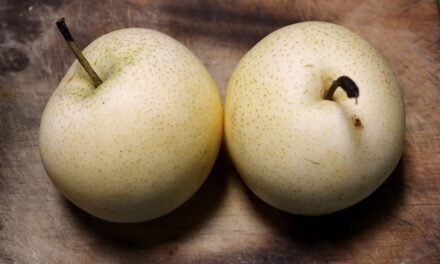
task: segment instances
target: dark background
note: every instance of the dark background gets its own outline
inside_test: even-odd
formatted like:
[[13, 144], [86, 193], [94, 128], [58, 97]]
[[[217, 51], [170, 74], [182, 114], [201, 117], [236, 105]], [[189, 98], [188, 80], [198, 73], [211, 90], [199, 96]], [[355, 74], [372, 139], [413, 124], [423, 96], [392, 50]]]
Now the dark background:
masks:
[[[69, 1], [65, 0], [25, 1], [0, 0], [0, 263], [259, 263], [324, 263], [331, 262], [354, 263], [440, 263], [440, 18], [435, 1], [373, 0], [345, 1], [152, 1], [145, 0], [117, 1]], [[404, 93], [407, 117], [406, 150], [398, 167], [385, 184], [366, 200], [344, 211], [323, 217], [302, 217], [286, 214], [268, 206], [253, 195], [243, 184], [223, 150], [211, 175], [201, 189], [186, 204], [167, 216], [141, 224], [115, 224], [102, 221], [88, 215], [68, 202], [56, 191], [43, 170], [38, 148], [38, 130], [41, 114], [48, 99], [74, 58], [55, 27], [55, 21], [63, 15], [66, 19], [77, 42], [83, 47], [107, 32], [126, 27], [147, 27], [169, 34], [193, 50], [213, 74], [223, 98], [230, 73], [243, 54], [263, 37], [274, 30], [286, 25], [307, 20], [323, 20], [342, 24], [363, 36], [384, 55], [389, 62]]]

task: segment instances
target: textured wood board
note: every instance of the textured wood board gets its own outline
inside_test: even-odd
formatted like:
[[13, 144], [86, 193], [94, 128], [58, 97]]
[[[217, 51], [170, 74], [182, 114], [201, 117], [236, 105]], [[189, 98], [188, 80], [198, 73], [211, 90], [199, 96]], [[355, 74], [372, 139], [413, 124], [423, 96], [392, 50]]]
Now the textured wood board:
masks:
[[[440, 17], [435, 1], [261, 1], [84, 1], [14, 1], [0, 0], [0, 263], [153, 263], [157, 262], [192, 263], [302, 263], [306, 262], [381, 263], [440, 263]], [[279, 27], [306, 20], [326, 20], [345, 25], [369, 40], [388, 60], [404, 93], [407, 117], [406, 151], [398, 167], [386, 183], [365, 201], [342, 212], [322, 217], [301, 217], [283, 213], [263, 203], [246, 188], [223, 151], [211, 175], [197, 194], [183, 206], [165, 217], [141, 224], [113, 224], [91, 217], [62, 198], [50, 182], [43, 169], [38, 150], [38, 127], [45, 104], [74, 58], [56, 30], [53, 22], [61, 16], [65, 16], [79, 44], [83, 47], [102, 34], [125, 27], [147, 27], [167, 33], [191, 48], [206, 65], [216, 80], [223, 98], [230, 73], [243, 54], [263, 37]]]

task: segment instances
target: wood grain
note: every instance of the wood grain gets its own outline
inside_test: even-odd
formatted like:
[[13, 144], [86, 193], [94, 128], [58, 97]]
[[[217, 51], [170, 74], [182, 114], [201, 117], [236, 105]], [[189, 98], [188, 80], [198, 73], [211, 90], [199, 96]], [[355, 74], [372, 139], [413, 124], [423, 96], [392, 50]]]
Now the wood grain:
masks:
[[[326, 263], [330, 262], [353, 263], [440, 263], [440, 17], [435, 1], [390, 0], [328, 1], [231, 1], [171, 1], [132, 0], [128, 1], [68, 1], [64, 0], [20, 1], [0, 0], [0, 263]], [[241, 181], [223, 150], [210, 177], [200, 190], [183, 206], [165, 217], [141, 224], [115, 224], [102, 221], [88, 215], [62, 198], [51, 184], [42, 167], [38, 147], [38, 130], [41, 114], [48, 99], [74, 58], [57, 32], [54, 23], [60, 16], [65, 16], [77, 41], [83, 47], [102, 34], [125, 27], [147, 27], [167, 33], [183, 43], [195, 52], [213, 74], [223, 98], [230, 73], [243, 54], [263, 37], [279, 27], [306, 20], [325, 20], [345, 25], [369, 40], [388, 60], [404, 93], [407, 118], [406, 150], [399, 165], [387, 182], [366, 200], [344, 211], [323, 217], [302, 217], [286, 214], [268, 206], [253, 195]]]

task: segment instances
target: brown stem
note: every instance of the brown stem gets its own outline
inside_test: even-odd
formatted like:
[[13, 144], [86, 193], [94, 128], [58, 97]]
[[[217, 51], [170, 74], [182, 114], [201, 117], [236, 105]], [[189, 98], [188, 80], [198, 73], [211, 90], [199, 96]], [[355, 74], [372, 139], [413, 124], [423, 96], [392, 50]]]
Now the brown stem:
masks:
[[328, 100], [332, 100], [334, 93], [338, 87], [341, 87], [346, 93], [348, 98], [355, 98], [357, 104], [357, 99], [359, 96], [359, 90], [357, 86], [354, 81], [350, 78], [346, 76], [342, 76], [335, 80], [325, 94], [324, 99]]
[[97, 74], [93, 69], [85, 57], [76, 43], [73, 39], [63, 17], [56, 22], [56, 24], [59, 30], [63, 36], [65, 40], [71, 49], [75, 56], [93, 81], [95, 85], [95, 88], [102, 84], [102, 81]]

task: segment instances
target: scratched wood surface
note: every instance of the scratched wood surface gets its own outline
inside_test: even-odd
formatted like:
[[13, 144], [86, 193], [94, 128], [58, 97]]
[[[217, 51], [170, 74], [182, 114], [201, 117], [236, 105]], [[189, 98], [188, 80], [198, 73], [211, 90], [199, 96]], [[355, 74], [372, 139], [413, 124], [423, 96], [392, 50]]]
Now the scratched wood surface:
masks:
[[[126, 1], [0, 0], [0, 263], [310, 263], [440, 263], [440, 17], [435, 1], [374, 0], [344, 1], [231, 1], [159, 1], [137, 0]], [[57, 32], [53, 22], [64, 15], [82, 48], [102, 34], [125, 27], [147, 27], [167, 33], [191, 48], [207, 66], [217, 82], [223, 99], [230, 73], [243, 54], [265, 35], [282, 26], [306, 20], [325, 20], [345, 25], [369, 40], [388, 59], [404, 93], [407, 117], [406, 149], [400, 164], [387, 182], [365, 201], [344, 211], [323, 217], [302, 217], [286, 214], [270, 207], [254, 196], [241, 181], [223, 149], [212, 173], [201, 189], [184, 205], [169, 215], [153, 221], [137, 224], [113, 224], [96, 219], [67, 202], [52, 186], [42, 167], [37, 141], [40, 118], [46, 102], [73, 60], [73, 56]]]

